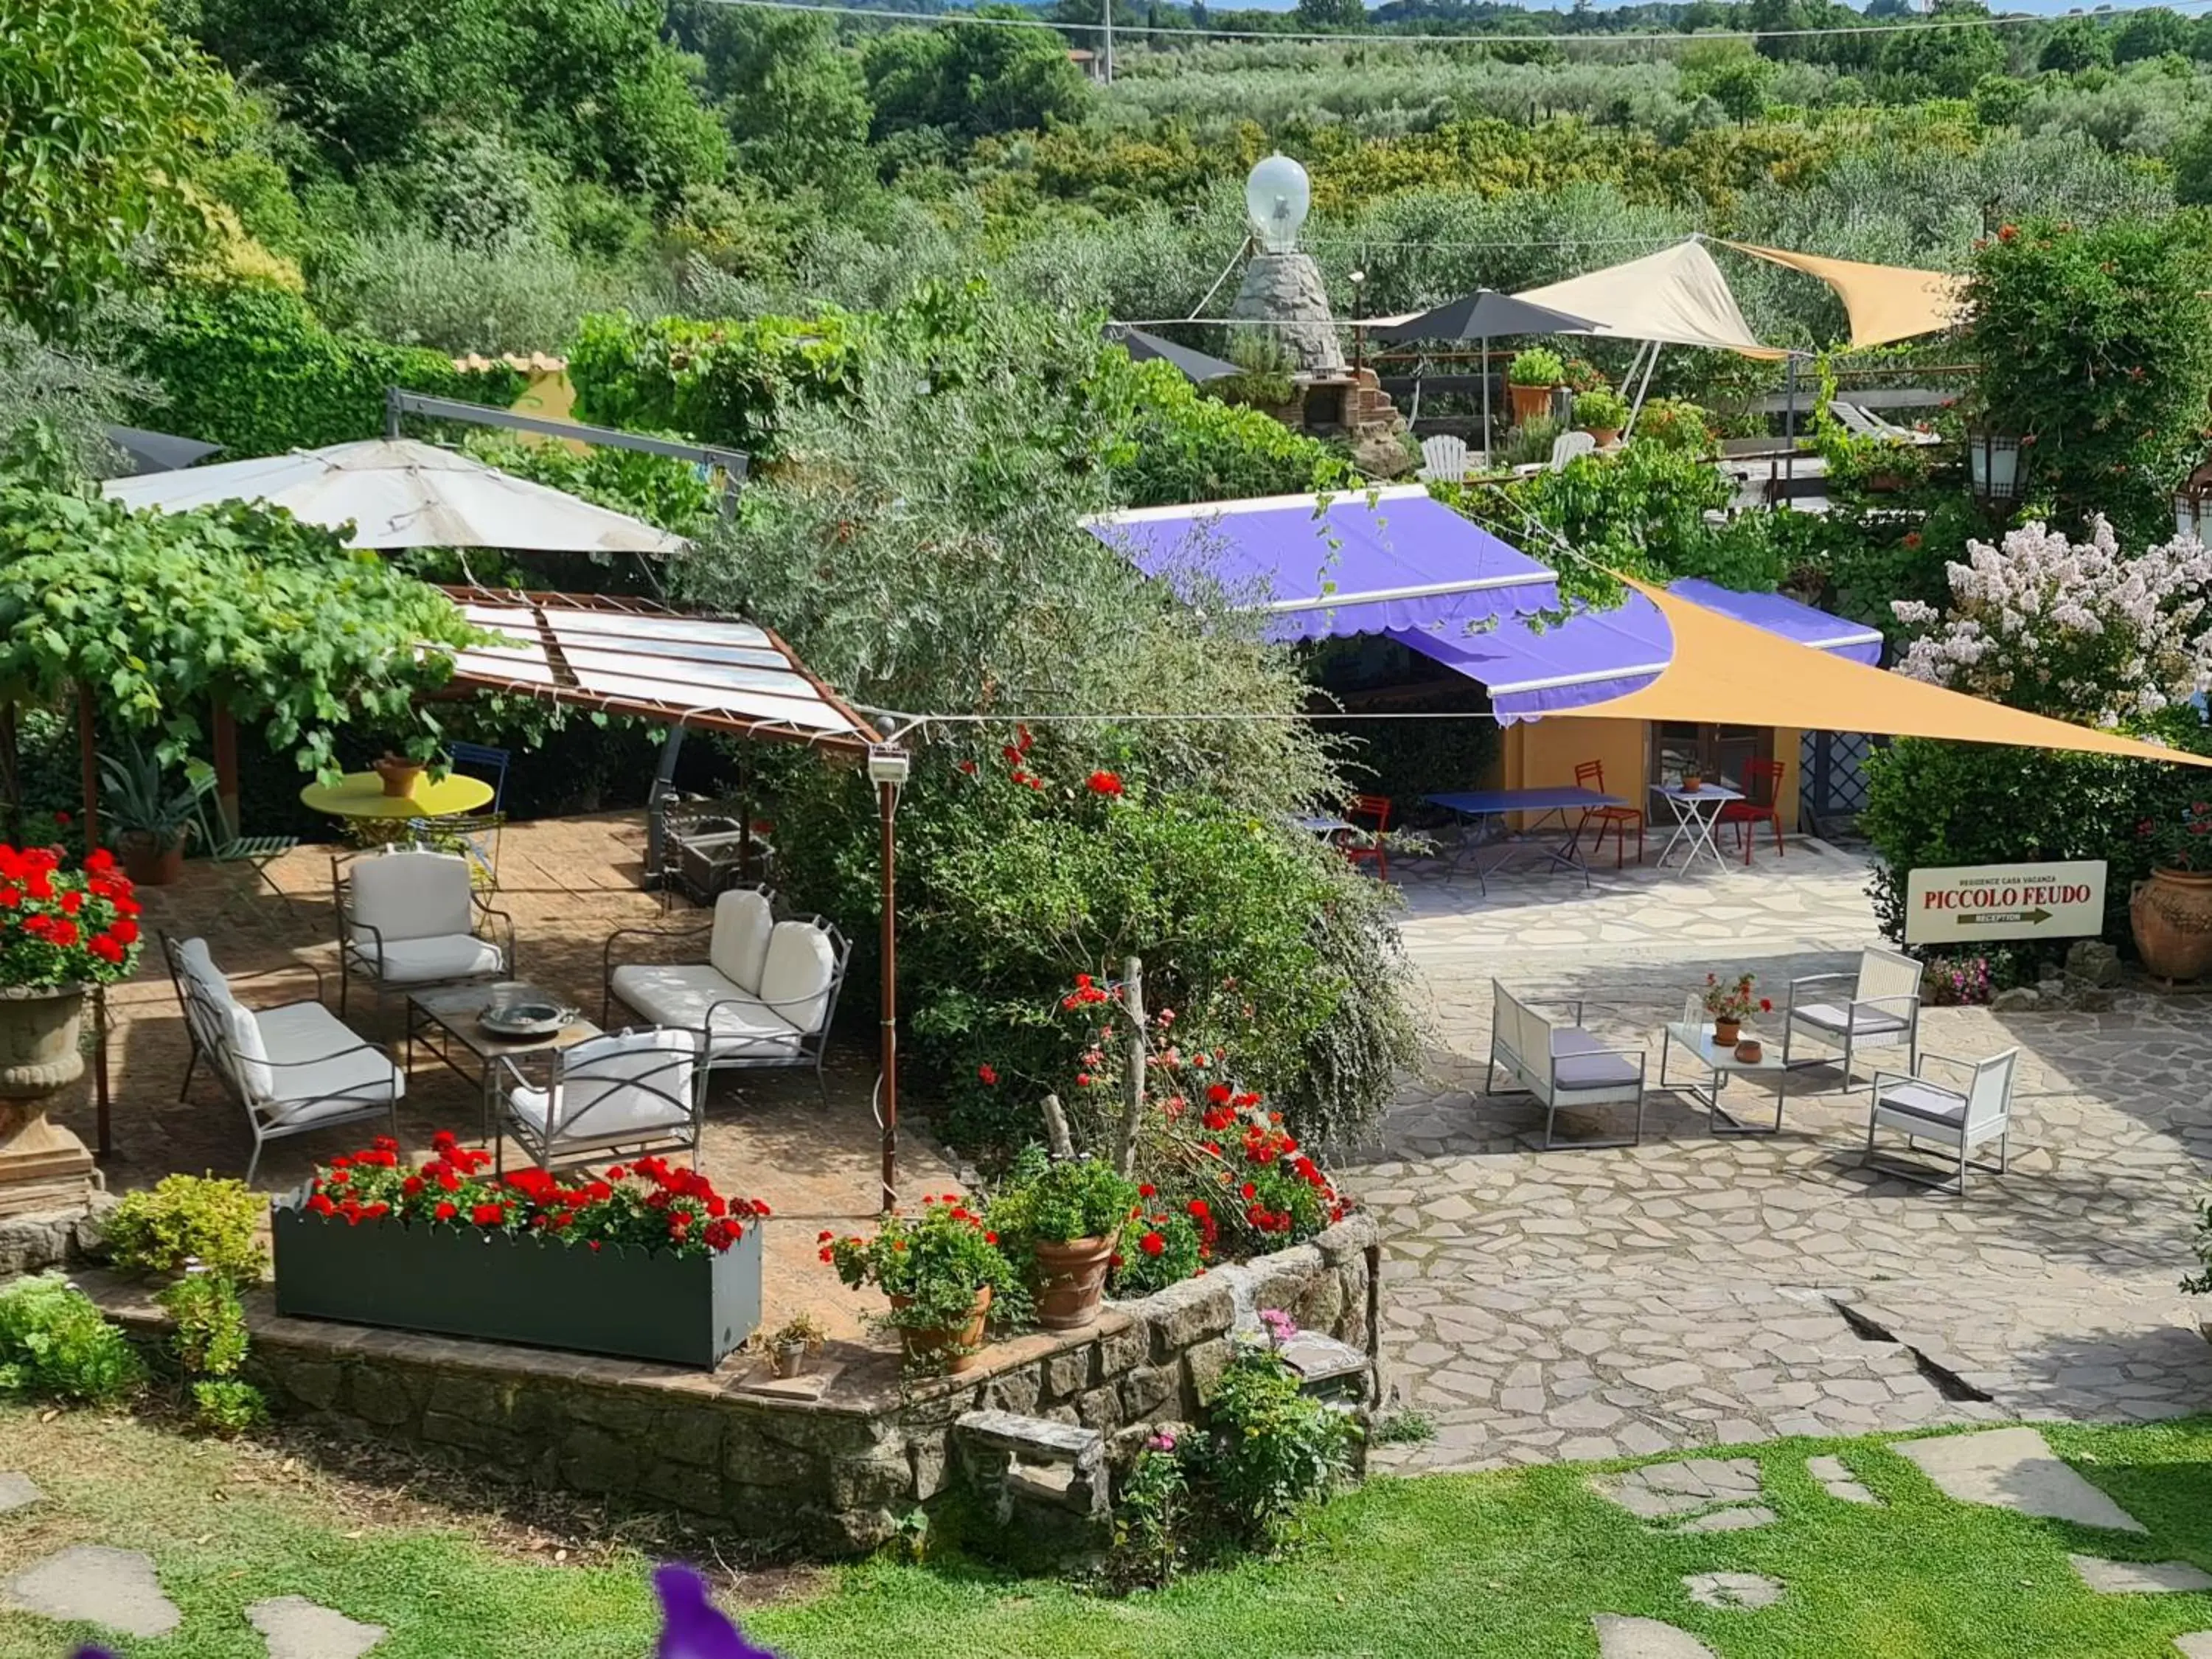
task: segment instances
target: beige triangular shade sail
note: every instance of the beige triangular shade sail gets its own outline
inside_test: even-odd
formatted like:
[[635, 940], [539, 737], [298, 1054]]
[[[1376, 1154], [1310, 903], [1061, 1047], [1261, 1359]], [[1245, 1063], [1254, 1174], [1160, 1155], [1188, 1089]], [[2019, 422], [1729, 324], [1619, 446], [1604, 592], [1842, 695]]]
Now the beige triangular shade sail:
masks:
[[1693, 239], [1643, 258], [1522, 293], [1516, 297], [1594, 320], [1587, 332], [1595, 336], [1733, 350], [1753, 357], [1780, 358], [1787, 354], [1756, 340], [1720, 270], [1703, 245]]
[[1650, 684], [1624, 696], [1577, 708], [1577, 716], [1770, 726], [2052, 749], [2212, 766], [2212, 758], [2019, 710], [1837, 656], [1727, 617], [1656, 586], [1623, 578], [1659, 609], [1673, 634], [1672, 659]]
[[1844, 303], [1850, 326], [1850, 345], [1855, 349], [1869, 348], [1946, 330], [1962, 320], [1966, 279], [1948, 273], [1839, 259], [1759, 246], [1731, 242], [1725, 244], [1739, 252], [1813, 276], [1830, 287]]

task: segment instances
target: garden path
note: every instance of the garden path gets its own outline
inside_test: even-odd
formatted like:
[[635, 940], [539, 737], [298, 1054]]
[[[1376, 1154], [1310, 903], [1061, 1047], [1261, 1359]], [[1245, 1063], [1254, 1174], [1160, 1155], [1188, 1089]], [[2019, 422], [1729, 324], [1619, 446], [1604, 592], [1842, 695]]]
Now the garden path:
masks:
[[[1654, 1094], [1641, 1147], [1542, 1152], [1540, 1113], [1524, 1097], [1480, 1098], [1493, 974], [1537, 999], [1584, 998], [1590, 1027], [1658, 1057], [1657, 1031], [1708, 972], [1753, 970], [1777, 996], [1790, 975], [1845, 969], [1876, 935], [1862, 860], [1814, 841], [1794, 841], [1786, 859], [1694, 878], [1598, 867], [1589, 891], [1571, 877], [1517, 873], [1493, 884], [1488, 902], [1431, 863], [1402, 863], [1408, 948], [1428, 994], [1437, 1040], [1369, 1146], [1340, 1160], [1346, 1186], [1378, 1212], [1386, 1242], [1386, 1357], [1392, 1390], [1437, 1426], [1432, 1442], [1382, 1449], [1377, 1462], [1417, 1471], [1601, 1457], [1798, 1434], [1838, 1434], [2016, 1418], [2146, 1419], [2212, 1408], [2212, 1352], [2177, 1285], [2212, 1154], [2212, 1000], [2124, 991], [2112, 1013], [1992, 1013], [1984, 1008], [1929, 1010], [1923, 1046], [1973, 1058], [2021, 1046], [2011, 1172], [1952, 1199], [1863, 1169], [1865, 1085], [1844, 1094], [1833, 1067], [1791, 1077], [1784, 1133], [1765, 1140], [1715, 1141], [1693, 1103], [1672, 1091]], [[1561, 1119], [1565, 1133], [1607, 1128], [1593, 1117]]]

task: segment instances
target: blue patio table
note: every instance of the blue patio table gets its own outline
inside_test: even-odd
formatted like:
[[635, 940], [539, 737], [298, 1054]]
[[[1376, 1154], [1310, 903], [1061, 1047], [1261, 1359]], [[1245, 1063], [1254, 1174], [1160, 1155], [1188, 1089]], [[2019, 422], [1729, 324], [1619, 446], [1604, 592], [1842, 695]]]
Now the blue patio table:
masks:
[[[1453, 872], [1472, 854], [1482, 892], [1487, 896], [1486, 878], [1479, 854], [1486, 842], [1482, 832], [1485, 823], [1517, 813], [1534, 815], [1532, 822], [1524, 826], [1523, 836], [1554, 818], [1559, 830], [1570, 835], [1565, 843], [1538, 839], [1523, 842], [1498, 862], [1501, 868], [1520, 849], [1532, 850], [1548, 860], [1553, 867], [1579, 872], [1589, 886], [1589, 871], [1578, 848], [1579, 817], [1571, 825], [1565, 815], [1602, 806], [1627, 805], [1619, 797], [1575, 785], [1443, 793], [1425, 796], [1425, 802], [1453, 812], [1473, 834], [1463, 834], [1461, 848], [1452, 865]], [[1513, 837], [1496, 837], [1510, 844]]]

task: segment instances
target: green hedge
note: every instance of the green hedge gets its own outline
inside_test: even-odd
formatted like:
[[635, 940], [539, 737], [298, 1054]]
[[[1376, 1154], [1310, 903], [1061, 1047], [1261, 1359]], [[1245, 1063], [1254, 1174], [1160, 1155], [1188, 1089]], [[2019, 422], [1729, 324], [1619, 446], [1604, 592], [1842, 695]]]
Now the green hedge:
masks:
[[162, 386], [167, 401], [137, 416], [149, 425], [224, 445], [223, 459], [235, 459], [377, 436], [382, 430], [387, 386], [501, 408], [511, 406], [526, 378], [503, 365], [479, 373], [463, 373], [442, 353], [335, 333], [324, 325], [302, 298], [280, 289], [236, 286], [173, 290], [159, 317], [125, 341], [139, 369]]

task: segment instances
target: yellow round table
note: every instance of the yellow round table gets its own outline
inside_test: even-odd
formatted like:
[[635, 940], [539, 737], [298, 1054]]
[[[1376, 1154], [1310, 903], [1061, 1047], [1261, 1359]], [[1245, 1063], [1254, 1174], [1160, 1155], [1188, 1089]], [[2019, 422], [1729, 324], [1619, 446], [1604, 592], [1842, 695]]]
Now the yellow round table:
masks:
[[424, 773], [408, 796], [396, 797], [385, 794], [381, 775], [372, 771], [345, 775], [335, 787], [313, 783], [301, 790], [300, 799], [311, 810], [344, 818], [408, 819], [440, 817], [464, 814], [489, 803], [495, 797], [493, 785], [483, 780], [453, 772], [435, 783]]

